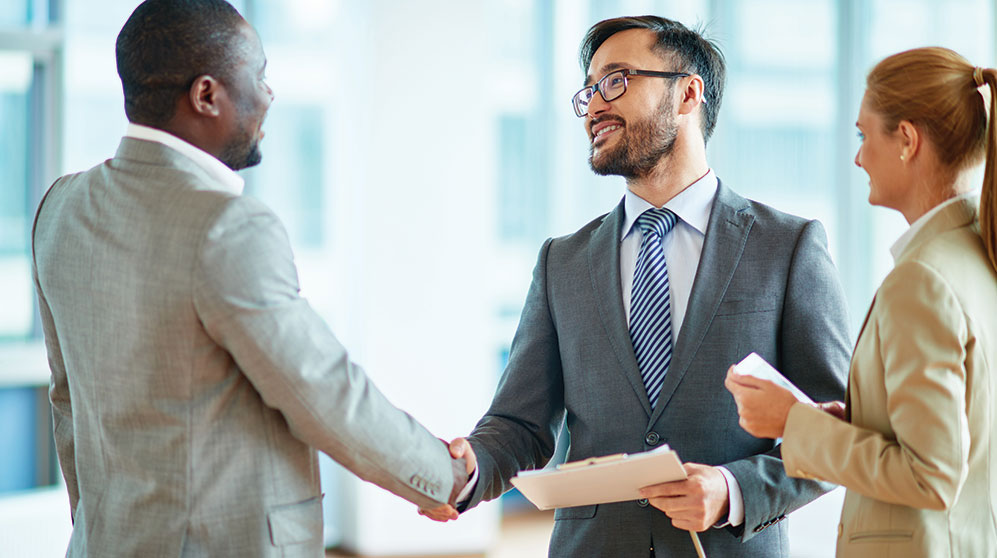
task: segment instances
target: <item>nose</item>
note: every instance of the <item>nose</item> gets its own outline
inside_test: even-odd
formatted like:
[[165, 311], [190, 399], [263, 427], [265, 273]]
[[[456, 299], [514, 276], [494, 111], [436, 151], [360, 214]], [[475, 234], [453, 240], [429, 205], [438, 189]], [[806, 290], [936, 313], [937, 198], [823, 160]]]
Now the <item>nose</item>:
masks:
[[860, 168], [862, 167], [860, 160], [861, 152], [861, 148], [860, 146], [855, 155], [854, 162], [855, 165]]
[[608, 110], [610, 104], [604, 100], [601, 94], [597, 92], [590, 100], [587, 109], [587, 113], [590, 118], [598, 115]]

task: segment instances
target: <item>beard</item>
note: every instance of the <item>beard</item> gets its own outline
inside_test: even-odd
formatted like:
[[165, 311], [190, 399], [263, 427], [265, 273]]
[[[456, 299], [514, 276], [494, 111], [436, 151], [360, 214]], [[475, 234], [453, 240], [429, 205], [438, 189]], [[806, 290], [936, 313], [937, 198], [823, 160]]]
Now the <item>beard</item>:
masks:
[[647, 176], [661, 160], [671, 154], [674, 149], [678, 128], [675, 118], [671, 113], [672, 96], [669, 92], [651, 115], [629, 126], [621, 119], [618, 120], [624, 125], [624, 135], [619, 139], [615, 148], [604, 152], [596, 159], [594, 145], [590, 146], [589, 164], [592, 170], [599, 175], [617, 175], [629, 180]]
[[241, 127], [239, 132], [223, 149], [221, 155], [220, 160], [231, 169], [236, 171], [257, 165], [261, 162], [262, 158], [258, 140], [252, 130], [247, 127]]

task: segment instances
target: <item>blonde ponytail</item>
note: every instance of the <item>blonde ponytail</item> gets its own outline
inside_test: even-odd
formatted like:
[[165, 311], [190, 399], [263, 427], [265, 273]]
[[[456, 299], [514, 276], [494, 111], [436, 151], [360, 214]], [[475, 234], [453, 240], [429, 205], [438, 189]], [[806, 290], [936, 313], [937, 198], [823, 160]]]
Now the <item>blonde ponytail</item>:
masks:
[[985, 169], [980, 202], [980, 225], [982, 240], [991, 263], [997, 270], [997, 223], [994, 218], [997, 213], [997, 170], [995, 166], [997, 162], [997, 104], [997, 72], [993, 68], [980, 71], [978, 67], [975, 75], [979, 75], [987, 86], [990, 92], [988, 116], [986, 130]]

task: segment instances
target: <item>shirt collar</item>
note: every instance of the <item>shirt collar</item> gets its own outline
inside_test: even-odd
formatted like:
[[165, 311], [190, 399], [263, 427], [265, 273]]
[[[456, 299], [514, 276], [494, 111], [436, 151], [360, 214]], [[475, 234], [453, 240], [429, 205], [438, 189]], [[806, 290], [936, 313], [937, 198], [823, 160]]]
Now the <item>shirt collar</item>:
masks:
[[891, 246], [890, 251], [894, 259], [895, 264], [905, 249], [916, 235], [926, 224], [934, 216], [946, 207], [958, 202], [975, 196], [979, 196], [979, 190], [971, 190], [949, 199], [937, 205], [912, 223], [909, 229], [902, 234], [895, 243]]
[[199, 167], [218, 182], [222, 190], [237, 195], [241, 195], [244, 188], [244, 180], [238, 174], [212, 155], [189, 143], [173, 135], [161, 130], [133, 123], [129, 123], [126, 130], [125, 137], [159, 143], [178, 152], [190, 159]]
[[[679, 220], [685, 223], [704, 235], [707, 227], [718, 185], [718, 179], [711, 168], [706, 174], [663, 205], [675, 214]], [[624, 205], [625, 217], [621, 237], [621, 241], [629, 235], [638, 217], [644, 212], [654, 206], [627, 188]]]

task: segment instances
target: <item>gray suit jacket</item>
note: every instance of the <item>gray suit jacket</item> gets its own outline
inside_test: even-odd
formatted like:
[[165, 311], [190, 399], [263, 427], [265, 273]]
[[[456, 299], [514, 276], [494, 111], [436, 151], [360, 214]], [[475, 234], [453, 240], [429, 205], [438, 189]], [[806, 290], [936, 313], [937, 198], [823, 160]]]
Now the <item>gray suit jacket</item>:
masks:
[[[508, 365], [491, 406], [469, 439], [478, 455], [479, 480], [469, 505], [497, 497], [511, 487], [508, 480], [520, 470], [541, 467], [551, 458], [558, 429], [565, 416], [570, 438], [567, 460], [624, 452], [636, 454], [667, 442], [684, 461], [726, 466], [739, 482], [745, 500], [745, 524], [739, 529], [712, 529], [700, 535], [708, 556], [788, 556], [788, 542], [784, 524], [767, 530], [792, 511], [822, 494], [830, 486], [786, 477], [774, 440], [756, 439], [739, 428], [735, 402], [722, 385], [728, 367], [755, 350], [817, 401], [842, 397], [849, 353], [845, 304], [820, 223], [784, 214], [741, 197], [719, 184], [685, 320], [675, 342], [673, 358], [655, 410], [650, 407], [632, 347], [622, 303], [619, 264], [623, 204], [573, 234], [547, 241], [542, 247]], [[660, 556], [695, 555], [688, 534], [672, 527], [668, 517], [642, 500], [556, 510], [550, 556], [647, 556], [652, 545]]]
[[38, 210], [33, 237], [35, 280], [52, 374], [50, 393], [58, 455], [69, 491], [74, 525], [69, 556], [322, 556], [322, 519], [316, 447], [356, 474], [424, 507], [447, 501], [456, 482], [446, 447], [410, 416], [391, 405], [354, 363], [323, 321], [300, 296], [292, 253], [282, 225], [268, 208], [252, 198], [223, 193], [211, 177], [185, 156], [158, 143], [124, 138], [115, 157], [86, 172], [61, 178], [52, 186]]

